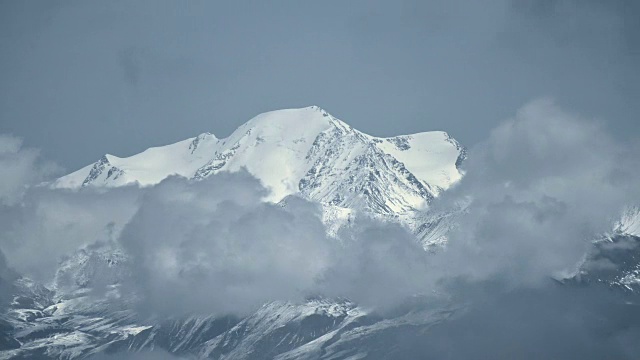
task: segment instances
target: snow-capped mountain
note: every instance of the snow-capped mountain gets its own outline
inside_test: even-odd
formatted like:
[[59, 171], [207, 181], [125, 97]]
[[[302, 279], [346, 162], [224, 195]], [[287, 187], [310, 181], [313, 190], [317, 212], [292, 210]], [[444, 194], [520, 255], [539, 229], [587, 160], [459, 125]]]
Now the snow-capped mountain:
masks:
[[[401, 222], [430, 244], [442, 242], [455, 216], [431, 215], [424, 211], [432, 199], [462, 178], [459, 166], [466, 156], [465, 149], [446, 133], [438, 131], [386, 138], [377, 138], [358, 131], [319, 108], [313, 107], [274, 111], [256, 116], [223, 140], [207, 133], [166, 146], [152, 148], [126, 159], [107, 154], [94, 163], [51, 183], [54, 188], [113, 187], [134, 184], [145, 186], [156, 184], [172, 174], [198, 181], [218, 172], [246, 170], [261, 182], [270, 193], [264, 200], [287, 206], [289, 197], [295, 195], [323, 205], [322, 219], [329, 233], [335, 234], [356, 211]], [[39, 356], [57, 358], [82, 358], [103, 352], [132, 351], [159, 349], [189, 356], [220, 359], [301, 358], [357, 358], [371, 352], [363, 347], [353, 346], [354, 342], [372, 340], [389, 329], [398, 331], [436, 321], [441, 315], [420, 312], [387, 320], [372, 315], [347, 300], [311, 299], [303, 304], [276, 302], [267, 304], [245, 318], [205, 316], [152, 321], [140, 318], [130, 309], [136, 294], [121, 294], [119, 283], [129, 275], [130, 265], [126, 252], [115, 242], [107, 241], [93, 244], [81, 249], [61, 262], [50, 289], [36, 291], [20, 282], [15, 285], [27, 299], [38, 299], [27, 303], [14, 301], [5, 324], [9, 337], [0, 358]], [[96, 297], [94, 286], [105, 286], [107, 290]]]
[[390, 215], [425, 208], [431, 199], [460, 179], [462, 174], [458, 167], [465, 156], [465, 149], [445, 132], [438, 131], [386, 138], [378, 138], [360, 132], [316, 106], [304, 108], [274, 111], [258, 115], [240, 127], [225, 139], [219, 139], [212, 134], [207, 133], [166, 146], [152, 148], [127, 158], [121, 158], [107, 154], [96, 162], [55, 181], [53, 187], [76, 188], [90, 186], [118, 186], [135, 183], [143, 186], [155, 184], [172, 174], [198, 180], [221, 171], [236, 171], [244, 167], [271, 191], [266, 201], [278, 202], [289, 195], [296, 194], [323, 204]]
[[[135, 310], [137, 294], [124, 291], [121, 284], [132, 275], [132, 262], [122, 245], [112, 239], [89, 244], [61, 261], [52, 284], [47, 287], [12, 274], [8, 286], [0, 276], [0, 289], [11, 289], [12, 299], [8, 311], [0, 316], [0, 358], [39, 358], [78, 359], [103, 354], [157, 350], [188, 358], [233, 359], [317, 359], [406, 358], [410, 344], [422, 343], [422, 336], [434, 326], [464, 311], [437, 293], [385, 316], [371, 312], [346, 299], [311, 298], [302, 303], [273, 301], [244, 316], [213, 314], [158, 319], [140, 316]], [[96, 162], [51, 183], [55, 188], [114, 187], [136, 184], [143, 186], [153, 185], [172, 175], [179, 175], [196, 182], [218, 172], [246, 170], [257, 178], [271, 192], [263, 199], [287, 207], [292, 196], [299, 196], [322, 205], [322, 220], [330, 234], [335, 235], [355, 211], [402, 223], [410, 228], [425, 248], [446, 242], [448, 234], [466, 213], [463, 205], [460, 210], [440, 213], [428, 209], [430, 201], [460, 180], [464, 173], [458, 168], [467, 155], [465, 149], [446, 133], [437, 131], [379, 139], [358, 131], [319, 108], [314, 107], [274, 111], [256, 116], [223, 140], [207, 133], [166, 146], [152, 148], [127, 158], [106, 155]], [[640, 209], [631, 207], [624, 214], [608, 240], [598, 243], [577, 279], [588, 282], [604, 282], [616, 288], [635, 292], [639, 287]], [[614, 270], [588, 266], [604, 260], [623, 265]]]

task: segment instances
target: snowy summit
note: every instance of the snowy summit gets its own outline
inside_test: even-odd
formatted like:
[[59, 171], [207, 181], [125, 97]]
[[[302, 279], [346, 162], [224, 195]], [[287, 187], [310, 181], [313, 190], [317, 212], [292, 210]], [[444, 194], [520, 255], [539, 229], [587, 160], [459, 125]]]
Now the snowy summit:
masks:
[[220, 139], [208, 132], [170, 145], [151, 148], [130, 157], [122, 158], [107, 154], [96, 162], [55, 181], [52, 186], [62, 188], [78, 188], [90, 186], [105, 186], [110, 187], [134, 184], [144, 186], [156, 184], [172, 174], [198, 180], [222, 171], [237, 171], [244, 167], [270, 191], [270, 196], [265, 200], [277, 202], [289, 195], [296, 194], [321, 204], [350, 209], [360, 209], [386, 215], [403, 213], [425, 208], [431, 199], [460, 179], [462, 174], [458, 166], [465, 156], [465, 149], [445, 132], [436, 131], [384, 138], [373, 137], [355, 129], [315, 105], [307, 108], [279, 110], [260, 114], [235, 130], [228, 138]]

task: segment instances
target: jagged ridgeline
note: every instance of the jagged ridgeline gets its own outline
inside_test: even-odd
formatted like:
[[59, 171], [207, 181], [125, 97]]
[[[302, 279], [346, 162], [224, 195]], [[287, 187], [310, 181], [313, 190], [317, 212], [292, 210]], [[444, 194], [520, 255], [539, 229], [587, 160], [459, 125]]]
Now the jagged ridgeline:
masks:
[[[179, 175], [196, 182], [220, 172], [233, 172], [245, 169], [259, 180], [269, 193], [265, 200], [287, 206], [290, 196], [298, 196], [321, 205], [323, 220], [328, 232], [334, 234], [357, 212], [400, 222], [429, 244], [442, 242], [455, 215], [428, 215], [425, 211], [433, 199], [462, 178], [459, 166], [465, 157], [465, 149], [445, 132], [437, 131], [385, 138], [370, 136], [355, 129], [316, 106], [306, 108], [274, 111], [256, 116], [223, 140], [207, 133], [166, 146], [151, 148], [126, 159], [106, 154], [96, 162], [51, 183], [51, 187], [75, 189], [132, 185], [151, 186], [172, 175]], [[283, 359], [317, 358], [323, 354], [340, 358], [359, 355], [357, 342], [364, 341], [386, 346], [377, 340], [388, 328], [401, 333], [410, 330], [417, 320], [411, 315], [383, 321], [347, 300], [314, 298], [302, 304], [273, 302], [242, 318], [235, 316], [195, 316], [149, 321], [130, 309], [136, 298], [121, 293], [118, 287], [131, 265], [125, 250], [115, 243], [103, 242], [81, 249], [60, 264], [51, 290], [21, 278], [12, 285], [19, 301], [14, 301], [7, 318], [0, 325], [7, 336], [1, 340], [0, 357], [86, 358], [95, 354], [159, 349], [181, 355], [212, 358], [254, 359], [279, 357]], [[95, 283], [110, 284], [103, 296], [96, 298], [92, 292]], [[449, 315], [443, 309], [424, 318], [431, 322]]]
[[[0, 289], [8, 289], [14, 296], [7, 313], [0, 318], [0, 358], [38, 358], [77, 359], [110, 354], [116, 359], [125, 352], [152, 351], [169, 352], [179, 357], [221, 359], [317, 359], [412, 358], [409, 345], [423, 344], [425, 332], [459, 315], [463, 310], [440, 298], [429, 299], [429, 306], [417, 302], [384, 318], [347, 299], [311, 298], [301, 304], [275, 300], [243, 316], [229, 315], [175, 316], [171, 318], [147, 318], [135, 311], [136, 294], [121, 291], [121, 281], [131, 275], [132, 259], [117, 242], [94, 242], [60, 262], [52, 287], [47, 287], [14, 274]], [[328, 233], [335, 236], [357, 211], [387, 221], [398, 222], [412, 231], [425, 248], [446, 242], [449, 231], [456, 226], [465, 209], [436, 212], [429, 210], [430, 202], [462, 178], [461, 164], [466, 157], [466, 150], [445, 132], [437, 131], [385, 138], [374, 137], [358, 131], [319, 108], [314, 107], [275, 111], [259, 115], [240, 127], [224, 140], [207, 133], [170, 145], [148, 149], [141, 153], [127, 158], [106, 155], [94, 163], [51, 183], [51, 187], [76, 189], [130, 185], [151, 186], [172, 175], [179, 175], [197, 182], [217, 173], [247, 170], [270, 192], [264, 200], [291, 207], [293, 195], [321, 204], [323, 222]], [[597, 242], [578, 275], [565, 281], [569, 286], [604, 283], [627, 294], [638, 291], [640, 271], [638, 267], [640, 210], [630, 207], [609, 237]], [[590, 265], [602, 263], [619, 263], [615, 270]], [[149, 358], [167, 355], [153, 352]], [[97, 284], [104, 289], [96, 296]]]
[[323, 205], [331, 229], [347, 218], [352, 211], [361, 211], [398, 220], [411, 229], [428, 245], [443, 239], [424, 230], [436, 222], [442, 227], [443, 218], [426, 218], [418, 212], [427, 208], [432, 199], [461, 179], [460, 165], [466, 157], [466, 149], [445, 132], [435, 131], [384, 138], [371, 136], [357, 130], [318, 107], [312, 106], [307, 108], [272, 111], [257, 116], [241, 126], [226, 139], [219, 139], [213, 134], [207, 133], [169, 145], [151, 148], [131, 157], [121, 158], [107, 154], [96, 162], [57, 180], [51, 185], [63, 188], [98, 187], [113, 187], [136, 183], [143, 186], [157, 184], [168, 176], [177, 174], [193, 180], [203, 179], [216, 173], [226, 171], [232, 172], [245, 168], [271, 192], [268, 201], [278, 202], [290, 195], [297, 195]]

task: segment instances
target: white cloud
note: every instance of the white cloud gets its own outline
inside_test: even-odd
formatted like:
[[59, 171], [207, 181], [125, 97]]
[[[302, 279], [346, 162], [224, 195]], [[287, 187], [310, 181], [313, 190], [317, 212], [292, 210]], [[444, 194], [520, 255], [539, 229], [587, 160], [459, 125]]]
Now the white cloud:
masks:
[[451, 236], [451, 240], [441, 266], [454, 265], [450, 273], [476, 280], [487, 280], [497, 277], [508, 279], [513, 283], [531, 285], [544, 280], [553, 275], [560, 276], [574, 270], [595, 236], [611, 230], [613, 220], [625, 205], [636, 203], [640, 198], [637, 183], [639, 167], [628, 167], [639, 155], [632, 147], [614, 140], [598, 123], [564, 111], [547, 98], [529, 103], [519, 111], [516, 116], [495, 128], [488, 139], [470, 151], [467, 176], [453, 192], [445, 195], [443, 202], [455, 201], [460, 196], [471, 196], [473, 200], [468, 213], [461, 221], [461, 226]]
[[53, 173], [58, 169], [56, 165], [49, 163], [44, 163], [41, 161], [39, 151], [36, 149], [22, 147], [22, 139], [11, 135], [4, 134], [0, 134], [0, 180], [0, 204], [11, 205], [19, 201], [28, 186], [43, 180], [47, 176]]
[[220, 313], [246, 313], [269, 301], [280, 300], [299, 302], [310, 296], [319, 294], [348, 297], [364, 305], [383, 306], [423, 290], [423, 285], [416, 281], [421, 275], [407, 276], [406, 272], [423, 266], [426, 256], [405, 229], [368, 220], [357, 221], [342, 242], [327, 236], [318, 205], [296, 198], [289, 199], [285, 207], [259, 201], [264, 197], [264, 188], [246, 172], [231, 174], [218, 174], [198, 183], [179, 178], [167, 179], [146, 193], [136, 214], [123, 230], [120, 242], [134, 259], [134, 277], [129, 285], [145, 297], [144, 308], [166, 314], [182, 314], [187, 312]]
[[[118, 241], [131, 257], [133, 278], [124, 285], [141, 296], [143, 310], [166, 315], [178, 315], [194, 312], [217, 313], [246, 313], [270, 300], [300, 301], [312, 295], [347, 297], [363, 305], [383, 309], [393, 307], [412, 295], [449, 287], [454, 280], [464, 279], [467, 283], [500, 282], [511, 287], [538, 286], [551, 276], [571, 272], [583, 257], [593, 236], [610, 229], [612, 219], [623, 207], [640, 199], [637, 185], [637, 148], [617, 142], [597, 123], [563, 111], [547, 99], [527, 104], [515, 117], [498, 126], [487, 140], [471, 150], [466, 179], [434, 205], [443, 208], [471, 195], [473, 201], [445, 250], [432, 255], [422, 251], [408, 232], [398, 226], [361, 216], [340, 234], [342, 241], [326, 236], [318, 206], [301, 199], [291, 198], [285, 207], [261, 202], [266, 190], [246, 172], [218, 174], [200, 182], [174, 176], [150, 188], [125, 187], [119, 189], [68, 191], [36, 187], [1, 207], [0, 246], [7, 256], [9, 265], [26, 274], [42, 278], [51, 277], [58, 259], [81, 246], [110, 237]], [[3, 141], [4, 158], [23, 158], [25, 174], [40, 174], [34, 155], [25, 155], [14, 138]], [[18, 182], [39, 176], [16, 176], [2, 186], [15, 188]]]

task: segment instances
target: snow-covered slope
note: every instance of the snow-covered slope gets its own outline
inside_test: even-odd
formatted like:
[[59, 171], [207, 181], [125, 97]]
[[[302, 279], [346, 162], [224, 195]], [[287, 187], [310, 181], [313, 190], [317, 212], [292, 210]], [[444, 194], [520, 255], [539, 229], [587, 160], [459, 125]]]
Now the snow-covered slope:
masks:
[[617, 234], [633, 236], [640, 237], [640, 207], [636, 206], [626, 208], [619, 221], [615, 225], [614, 229], [614, 233]]
[[[399, 310], [384, 316], [370, 312], [345, 299], [314, 298], [298, 304], [277, 301], [268, 303], [245, 317], [207, 315], [172, 318], [142, 318], [135, 312], [137, 295], [122, 288], [123, 280], [132, 275], [131, 260], [116, 241], [102, 241], [83, 247], [61, 262], [52, 285], [48, 288], [23, 278], [14, 279], [11, 285], [11, 304], [7, 312], [0, 314], [0, 358], [39, 358], [78, 359], [105, 353], [116, 354], [159, 349], [189, 358], [234, 359], [320, 359], [409, 358], [401, 355], [408, 342], [420, 343], [430, 327], [462, 312], [439, 293], [418, 301], [405, 313]], [[429, 201], [461, 178], [460, 163], [466, 157], [464, 148], [442, 131], [386, 138], [376, 138], [356, 130], [317, 107], [269, 112], [256, 116], [223, 140], [207, 133], [170, 145], [150, 149], [127, 158], [106, 155], [95, 163], [57, 180], [51, 186], [64, 188], [115, 187], [127, 184], [153, 185], [174, 174], [197, 181], [221, 171], [236, 171], [244, 167], [272, 191], [266, 199], [285, 207], [295, 195], [321, 203], [323, 220], [328, 232], [334, 235], [361, 211], [386, 219], [397, 220], [411, 228], [426, 248], [445, 243], [449, 232], [456, 227], [466, 210], [466, 204], [448, 212], [424, 211]], [[586, 268], [579, 276], [586, 281], [605, 282], [633, 292], [640, 288], [640, 246], [640, 208], [630, 208], [616, 226], [613, 237], [597, 244], [591, 261], [617, 265], [612, 268]]]
[[[115, 187], [131, 184], [146, 186], [156, 184], [171, 175], [178, 175], [197, 181], [222, 171], [234, 172], [243, 168], [260, 180], [271, 193], [263, 200], [289, 207], [291, 197], [299, 196], [322, 205], [322, 219], [329, 233], [334, 236], [360, 212], [405, 224], [423, 240], [425, 247], [443, 242], [447, 231], [455, 224], [455, 214], [431, 214], [425, 211], [430, 201], [459, 180], [463, 176], [458, 167], [465, 156], [465, 150], [446, 133], [438, 131], [385, 138], [377, 138], [358, 131], [319, 108], [312, 107], [274, 111], [256, 116], [223, 140], [207, 133], [166, 146], [151, 148], [127, 158], [106, 155], [94, 163], [51, 183], [56, 188]], [[133, 309], [137, 298], [135, 293], [121, 292], [120, 284], [131, 275], [131, 263], [125, 251], [115, 242], [96, 242], [79, 250], [61, 262], [50, 290], [34, 292], [34, 286], [25, 287], [23, 298], [31, 301], [15, 301], [6, 318], [7, 347], [0, 347], [0, 359], [37, 357], [73, 359], [90, 357], [99, 353], [161, 349], [177, 354], [199, 358], [228, 359], [361, 358], [382, 351], [379, 339], [389, 332], [407, 331], [427, 325], [445, 315], [420, 311], [387, 319], [372, 315], [345, 299], [311, 299], [301, 304], [272, 302], [245, 317], [188, 316], [174, 319], [140, 319]], [[94, 287], [107, 290], [95, 291]]]
[[59, 179], [54, 182], [54, 187], [73, 188], [88, 186], [119, 186], [136, 182], [141, 185], [151, 185], [159, 182], [170, 175], [179, 175], [190, 177], [204, 163], [208, 160], [207, 155], [214, 151], [218, 141], [214, 135], [206, 133], [196, 137], [165, 146], [147, 149], [143, 152], [127, 158], [120, 158], [113, 155], [107, 154], [94, 163]]
[[107, 154], [93, 164], [61, 178], [53, 183], [53, 187], [74, 188], [89, 186], [118, 186], [135, 183], [142, 186], [156, 184], [168, 176], [176, 174], [193, 179], [201, 179], [221, 171], [236, 171], [244, 167], [271, 191], [267, 201], [278, 202], [288, 195], [297, 194], [323, 204], [352, 209], [365, 210], [380, 214], [395, 214], [424, 208], [432, 198], [459, 180], [462, 175], [457, 166], [464, 156], [464, 149], [446, 133], [437, 131], [387, 138], [377, 138], [358, 131], [319, 108], [313, 107], [282, 110], [264, 113], [250, 120], [224, 139], [219, 139], [208, 133], [166, 146], [153, 148], [125, 159]]

